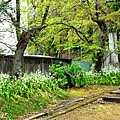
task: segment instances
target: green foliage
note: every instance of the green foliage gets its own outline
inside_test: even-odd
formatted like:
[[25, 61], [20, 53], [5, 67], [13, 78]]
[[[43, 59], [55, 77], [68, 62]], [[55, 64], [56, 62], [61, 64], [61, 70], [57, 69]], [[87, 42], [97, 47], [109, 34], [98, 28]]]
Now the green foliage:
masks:
[[55, 79], [58, 83], [60, 87], [63, 87], [67, 85], [70, 87], [82, 87], [87, 84], [85, 82], [86, 77], [85, 73], [81, 68], [79, 64], [75, 63], [72, 64], [67, 66], [61, 66], [60, 64], [58, 65], [53, 64], [50, 68], [50, 72], [52, 73], [52, 77], [53, 75]]
[[4, 113], [5, 115], [3, 116], [7, 118], [5, 119], [15, 119], [19, 116], [32, 112], [39, 110], [45, 106], [49, 104], [56, 103], [54, 102], [61, 100], [59, 99], [64, 99], [68, 97], [69, 97], [68, 93], [58, 87], [57, 83], [51, 77], [42, 75], [40, 72], [38, 72], [34, 74], [32, 73], [28, 75], [26, 74], [22, 77], [21, 77], [17, 80], [13, 79], [11, 80], [10, 76], [6, 74], [0, 74], [0, 113]]
[[57, 64], [56, 66], [56, 64], [52, 64], [52, 66], [50, 66], [50, 72], [51, 74], [54, 78], [58, 85], [62, 87], [66, 85], [67, 83], [68, 85], [68, 83], [67, 79], [65, 75], [65, 66], [61, 66], [61, 64]]
[[120, 84], [120, 70], [112, 67], [108, 69], [104, 69], [99, 73], [84, 72], [78, 64], [73, 64], [66, 66], [62, 66], [59, 64], [57, 65], [53, 65], [50, 67], [51, 69], [52, 76], [45, 76], [38, 72], [34, 74], [32, 73], [29, 75], [25, 74], [22, 78], [21, 76], [18, 80], [13, 79], [11, 80], [10, 76], [6, 74], [0, 74], [0, 116], [2, 112], [2, 114], [6, 119], [10, 119], [14, 120], [15, 119], [19, 116], [32, 112], [38, 111], [45, 106], [49, 104], [56, 103], [58, 100], [67, 98], [69, 96], [68, 93], [58, 87], [58, 83], [61, 87], [64, 87], [67, 83], [69, 86], [69, 82], [68, 78], [70, 77], [72, 82], [73, 86], [77, 87], [81, 87], [85, 85], [114, 85], [119, 86]]
[[[50, 7], [49, 14], [48, 13], [46, 24], [49, 26], [43, 31], [42, 31], [38, 38], [34, 40], [37, 45], [33, 43], [29, 44], [30, 48], [29, 51], [32, 51], [31, 49], [35, 47], [31, 47], [32, 46], [36, 46], [36, 49], [33, 49], [33, 50], [32, 54], [36, 53], [37, 54], [51, 55], [54, 56], [59, 57], [66, 53], [68, 50], [73, 52], [72, 53], [74, 54], [71, 54], [72, 58], [83, 59], [91, 60], [92, 59], [94, 63], [96, 60], [96, 54], [102, 49], [100, 45], [100, 34], [101, 36], [100, 30], [98, 25], [92, 18], [100, 20], [105, 20], [105, 22], [108, 27], [108, 29], [111, 29], [111, 21], [113, 24], [113, 29], [115, 24], [118, 28], [120, 16], [119, 3], [115, 2], [116, 1], [110, 2], [109, 1], [105, 2], [104, 0], [98, 1], [99, 9], [100, 10], [95, 10], [96, 3], [95, 0], [90, 0], [89, 2], [85, 1], [76, 0], [72, 1], [73, 0], [65, 1], [67, 0], [59, 1], [53, 0], [55, 1], [53, 1], [49, 3]], [[47, 1], [37, 4], [38, 10], [37, 8], [38, 12], [35, 17], [37, 25], [39, 23], [42, 17], [41, 17], [43, 10], [48, 3], [44, 3]], [[82, 53], [82, 58], [81, 57], [79, 53]], [[100, 15], [96, 16], [97, 12]], [[32, 22], [32, 24], [35, 24], [35, 22]], [[33, 18], [32, 16], [32, 21], [34, 21]], [[106, 43], [106, 47], [108, 47], [107, 45]], [[82, 47], [82, 52], [81, 50]]]
[[85, 82], [86, 77], [85, 72], [82, 70], [80, 65], [76, 63], [73, 63], [67, 67], [66, 70], [67, 72], [70, 76], [72, 80], [72, 82], [75, 86], [79, 86], [82, 87], [87, 84]]
[[[81, 87], [85, 85], [112, 85], [119, 86], [120, 84], [120, 73], [119, 69], [111, 67], [108, 69], [102, 69], [101, 73], [92, 73], [91, 71], [87, 72], [84, 72], [81, 68], [79, 64], [72, 64], [67, 66], [53, 65], [50, 67], [52, 72], [52, 76], [54, 76], [54, 78], [58, 83], [61, 86], [59, 87], [63, 87], [67, 85], [69, 86], [70, 82], [73, 84], [73, 87], [79, 87], [77, 86]], [[68, 74], [69, 76], [69, 77], [67, 76]], [[70, 78], [71, 80], [71, 81], [69, 80]]]
[[104, 69], [100, 72], [102, 73], [97, 73], [91, 74], [93, 73], [87, 73], [87, 78], [88, 78], [86, 82], [87, 85], [112, 85], [119, 86], [120, 84], [120, 73], [119, 69], [111, 67], [108, 69]]

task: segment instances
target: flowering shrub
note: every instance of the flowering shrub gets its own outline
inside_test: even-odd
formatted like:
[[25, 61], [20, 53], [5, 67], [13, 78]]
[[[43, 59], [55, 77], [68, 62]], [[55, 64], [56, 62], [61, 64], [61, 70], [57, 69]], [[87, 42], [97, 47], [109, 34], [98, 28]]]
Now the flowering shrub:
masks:
[[[59, 97], [59, 91], [61, 95], [62, 89], [61, 91], [56, 83], [57, 82], [53, 80], [52, 77], [43, 75], [43, 74], [38, 71], [36, 73], [32, 73], [28, 75], [29, 74], [24, 74], [24, 76], [19, 78], [18, 80], [11, 80], [9, 75], [5, 74], [0, 74], [0, 97], [2, 97], [6, 99], [16, 99], [22, 97], [28, 98], [34, 95], [35, 96], [39, 95], [38, 94], [42, 96], [43, 94], [43, 92], [48, 92], [50, 94], [57, 94]], [[63, 96], [65, 95], [62, 92]]]

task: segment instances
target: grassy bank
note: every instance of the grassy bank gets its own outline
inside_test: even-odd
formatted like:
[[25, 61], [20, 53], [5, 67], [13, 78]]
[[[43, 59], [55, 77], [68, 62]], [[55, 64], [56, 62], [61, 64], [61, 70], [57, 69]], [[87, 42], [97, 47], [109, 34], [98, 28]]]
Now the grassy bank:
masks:
[[69, 96], [67, 92], [59, 88], [56, 82], [57, 81], [54, 81], [52, 77], [42, 75], [41, 73], [37, 72], [38, 73], [28, 75], [26, 74], [22, 77], [21, 77], [17, 80], [13, 79], [11, 80], [9, 75], [5, 74], [0, 74], [0, 117], [1, 117], [0, 119], [10, 119], [14, 120], [15, 119], [19, 116], [24, 115], [29, 113], [34, 112], [41, 110], [44, 106], [46, 106], [50, 104], [53, 104], [57, 102], [62, 99], [66, 99]]

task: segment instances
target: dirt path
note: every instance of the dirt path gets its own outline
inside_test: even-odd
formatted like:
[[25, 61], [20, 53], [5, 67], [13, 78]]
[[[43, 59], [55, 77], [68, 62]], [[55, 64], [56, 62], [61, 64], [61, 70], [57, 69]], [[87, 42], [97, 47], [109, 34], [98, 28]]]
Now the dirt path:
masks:
[[[97, 101], [93, 103], [91, 103], [76, 109], [72, 111], [62, 115], [56, 117], [51, 119], [52, 120], [120, 120], [120, 103], [107, 102], [100, 100]], [[93, 87], [86, 92], [84, 96], [88, 97], [90, 95], [88, 94], [91, 90], [93, 95], [94, 94], [97, 92], [99, 93], [100, 92], [107, 89], [105, 86], [100, 87], [102, 88], [97, 87], [96, 89]], [[73, 93], [75, 94], [76, 92], [72, 90], [71, 93], [71, 94]], [[82, 94], [78, 94], [78, 95], [83, 97], [83, 95]], [[109, 87], [107, 88], [109, 89], [113, 89], [110, 87]], [[80, 90], [78, 93], [81, 92]]]
[[98, 103], [94, 104], [90, 104], [83, 107], [78, 108], [73, 111], [67, 113], [59, 116], [52, 119], [50, 120], [120, 120], [120, 104], [116, 103], [107, 103], [109, 102], [102, 104]]
[[[33, 120], [49, 120], [49, 118], [51, 118], [50, 120], [120, 120], [120, 104], [116, 103], [110, 103], [102, 101], [101, 99], [96, 102], [92, 103], [90, 102], [93, 101], [94, 101], [99, 98], [98, 94], [99, 95], [109, 92], [118, 88], [119, 87], [113, 86], [86, 86], [82, 88], [73, 88], [68, 90], [68, 91], [71, 95], [71, 98], [68, 100], [62, 101], [59, 103], [57, 105], [65, 105], [72, 101], [77, 100], [81, 98], [85, 99], [84, 100], [79, 102], [76, 106], [72, 106], [72, 108], [75, 107], [74, 110], [70, 108], [63, 110], [61, 111], [67, 111], [60, 115], [58, 114], [56, 115], [55, 111], [51, 111], [53, 112], [47, 116], [36, 119], [36, 118]], [[55, 106], [54, 110], [55, 108], [56, 110], [56, 105], [50, 105], [47, 109], [48, 111], [50, 107], [51, 109], [51, 106]], [[21, 119], [18, 120], [25, 120], [24, 117]], [[50, 116], [54, 116], [53, 118]], [[94, 97], [97, 96], [96, 98]], [[49, 112], [51, 112], [50, 110]], [[59, 111], [57, 112], [59, 113]], [[41, 114], [40, 112], [39, 114]], [[69, 110], [70, 109], [72, 110]]]

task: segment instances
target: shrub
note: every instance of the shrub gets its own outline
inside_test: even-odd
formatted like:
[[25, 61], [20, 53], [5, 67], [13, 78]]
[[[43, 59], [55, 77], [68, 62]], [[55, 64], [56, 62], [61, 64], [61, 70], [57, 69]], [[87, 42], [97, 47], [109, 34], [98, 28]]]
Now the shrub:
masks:
[[102, 69], [100, 73], [94, 72], [94, 73], [90, 71], [91, 72], [84, 72], [81, 68], [77, 63], [73, 63], [73, 64], [66, 66], [56, 65], [52, 65], [50, 68], [51, 71], [53, 76], [54, 76], [55, 81], [57, 81], [57, 83], [58, 83], [60, 87], [64, 87], [68, 86], [70, 87], [74, 87], [78, 86], [81, 87], [85, 85], [120, 85], [120, 72], [118, 68], [110, 67], [106, 69], [107, 68]]
[[85, 72], [81, 69], [80, 65], [76, 64], [78, 63], [73, 63], [73, 64], [66, 66], [61, 66], [60, 64], [56, 65], [54, 63], [51, 67], [50, 65], [50, 71], [52, 74], [52, 75], [58, 83], [60, 87], [66, 87], [67, 84], [69, 87], [79, 87], [77, 86], [82, 87], [86, 84], [85, 82], [86, 80], [84, 79], [87, 79]]

